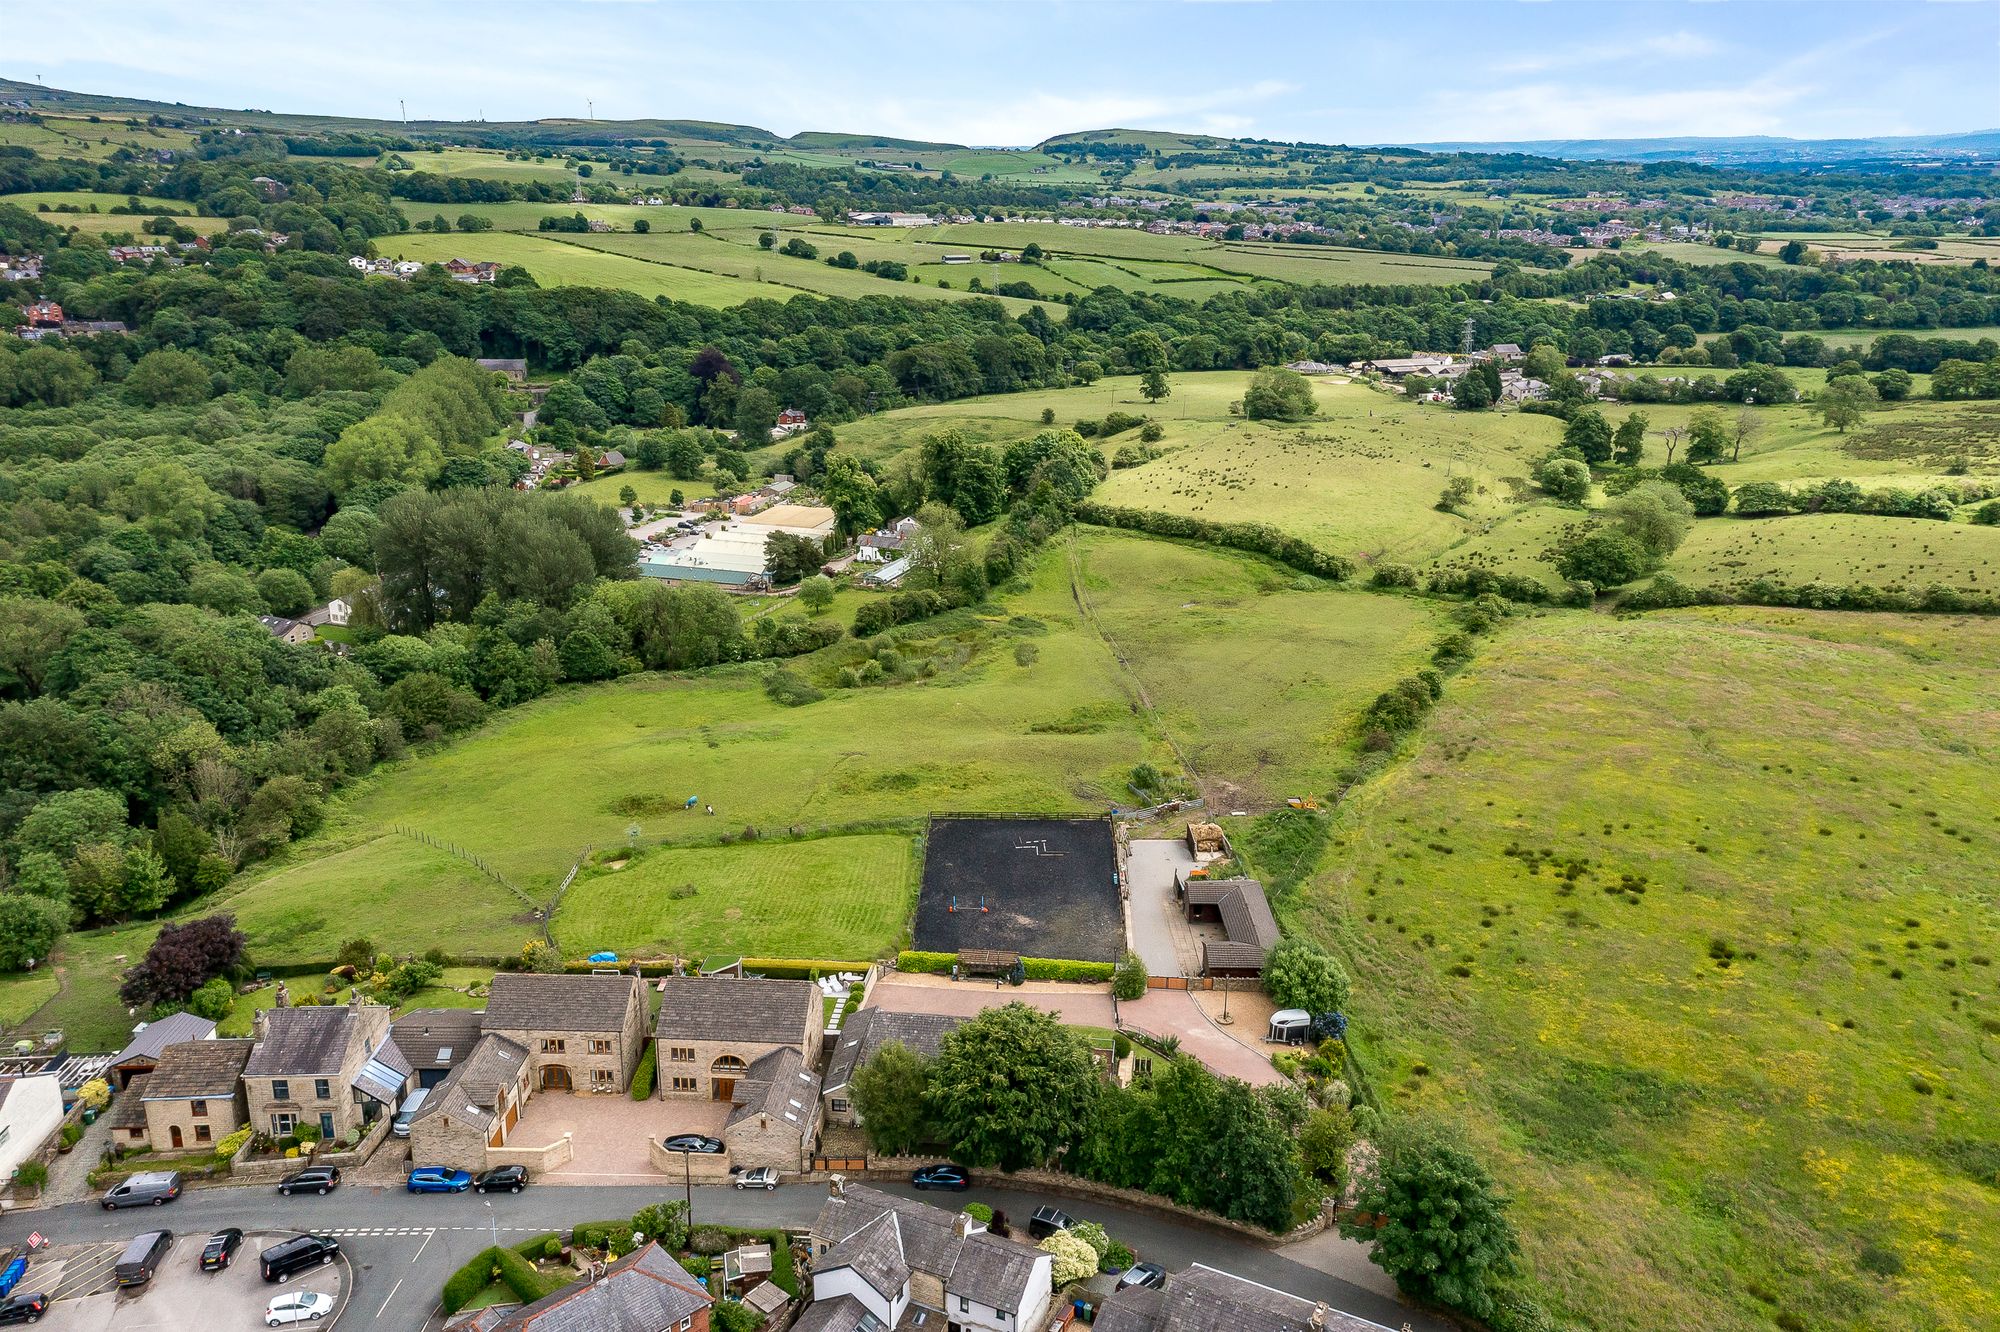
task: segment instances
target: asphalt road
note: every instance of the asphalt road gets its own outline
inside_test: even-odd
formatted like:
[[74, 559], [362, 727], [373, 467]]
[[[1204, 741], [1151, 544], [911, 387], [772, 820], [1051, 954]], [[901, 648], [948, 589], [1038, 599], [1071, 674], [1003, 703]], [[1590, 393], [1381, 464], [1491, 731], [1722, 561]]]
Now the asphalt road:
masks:
[[[338, 1236], [352, 1265], [354, 1288], [339, 1327], [418, 1332], [436, 1310], [437, 1295], [450, 1273], [492, 1242], [510, 1243], [584, 1222], [629, 1216], [647, 1204], [682, 1197], [681, 1188], [645, 1186], [539, 1186], [517, 1195], [411, 1195], [399, 1188], [349, 1185], [328, 1196], [280, 1197], [273, 1188], [195, 1188], [165, 1207], [106, 1212], [93, 1201], [0, 1217], [0, 1240], [19, 1244], [32, 1229], [58, 1244], [123, 1239], [161, 1225], [191, 1236], [232, 1224], [247, 1230], [297, 1230]], [[1238, 1237], [1101, 1202], [1060, 1199], [1016, 1191], [977, 1188], [964, 1195], [916, 1195], [905, 1184], [882, 1187], [944, 1205], [981, 1201], [1022, 1222], [1042, 1202], [1056, 1202], [1079, 1220], [1097, 1220], [1144, 1258], [1176, 1271], [1196, 1261], [1398, 1329], [1407, 1326], [1417, 1332], [1456, 1332], [1451, 1322], [1341, 1280]], [[826, 1191], [819, 1184], [796, 1184], [770, 1192], [699, 1186], [693, 1190], [694, 1221], [747, 1226], [804, 1228], [817, 1213]]]

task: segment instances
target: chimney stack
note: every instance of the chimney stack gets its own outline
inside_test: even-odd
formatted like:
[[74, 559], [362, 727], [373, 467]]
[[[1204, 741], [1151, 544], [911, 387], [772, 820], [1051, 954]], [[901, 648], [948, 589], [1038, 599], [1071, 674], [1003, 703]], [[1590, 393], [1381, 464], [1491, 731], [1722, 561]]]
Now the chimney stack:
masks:
[[840, 1174], [833, 1174], [829, 1182], [829, 1196], [833, 1198], [844, 1198], [846, 1183], [844, 1175]]
[[974, 1219], [969, 1213], [962, 1211], [954, 1217], [954, 1226], [956, 1237], [963, 1239], [975, 1232], [976, 1226]]

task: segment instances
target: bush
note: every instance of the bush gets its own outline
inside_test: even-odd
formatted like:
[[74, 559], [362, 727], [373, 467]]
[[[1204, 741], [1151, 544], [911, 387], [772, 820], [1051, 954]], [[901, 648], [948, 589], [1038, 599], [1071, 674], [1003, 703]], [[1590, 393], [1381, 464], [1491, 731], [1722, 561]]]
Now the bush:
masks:
[[1112, 980], [1112, 992], [1114, 997], [1123, 1001], [1132, 1001], [1142, 998], [1147, 987], [1148, 976], [1144, 961], [1134, 952], [1127, 950], [1114, 969]]
[[907, 973], [920, 974], [948, 974], [956, 961], [956, 953], [905, 951], [899, 953], [897, 959], [897, 970]]
[[763, 1326], [764, 1320], [762, 1316], [742, 1303], [725, 1299], [714, 1305], [711, 1311], [711, 1332], [754, 1332]]
[[1115, 507], [1088, 501], [1078, 504], [1073, 514], [1078, 522], [1189, 540], [1262, 555], [1303, 572], [1339, 582], [1353, 576], [1353, 564], [1343, 557], [1322, 551], [1305, 541], [1258, 523], [1220, 523], [1181, 515]]
[[216, 1144], [214, 1154], [217, 1159], [225, 1160], [233, 1157], [253, 1135], [253, 1130], [247, 1126], [227, 1135]]
[[48, 1167], [40, 1161], [31, 1160], [21, 1164], [15, 1171], [14, 1180], [17, 1186], [38, 1193], [46, 1186], [48, 1175]]
[[1115, 964], [1056, 959], [1022, 958], [1022, 966], [1026, 979], [1046, 980], [1083, 983], [1100, 983], [1113, 980]]
[[657, 1070], [657, 1058], [655, 1046], [648, 1045], [634, 1071], [630, 1086], [630, 1097], [636, 1101], [644, 1101], [650, 1098], [654, 1088]]
[[983, 1225], [990, 1225], [994, 1217], [993, 1209], [986, 1204], [974, 1202], [966, 1204], [961, 1210], [978, 1222]]
[[1055, 1288], [1059, 1290], [1074, 1283], [1086, 1280], [1098, 1271], [1098, 1255], [1090, 1245], [1071, 1231], [1052, 1234], [1042, 1241], [1039, 1247], [1054, 1256], [1052, 1278]]
[[1135, 1259], [1133, 1252], [1123, 1243], [1114, 1239], [1109, 1242], [1105, 1252], [1100, 1256], [1100, 1272], [1120, 1272], [1131, 1267]]
[[702, 1226], [693, 1230], [688, 1240], [688, 1246], [694, 1253], [716, 1256], [726, 1252], [731, 1246], [731, 1238], [729, 1232], [722, 1228], [713, 1226]]

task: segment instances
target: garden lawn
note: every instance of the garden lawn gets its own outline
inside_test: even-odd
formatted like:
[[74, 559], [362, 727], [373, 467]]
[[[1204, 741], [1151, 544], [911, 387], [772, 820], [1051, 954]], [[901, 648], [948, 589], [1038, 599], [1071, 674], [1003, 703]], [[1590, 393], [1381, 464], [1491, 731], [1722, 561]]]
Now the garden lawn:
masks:
[[572, 885], [555, 918], [553, 932], [568, 954], [581, 956], [603, 949], [628, 957], [726, 953], [742, 956], [867, 960], [893, 950], [906, 935], [915, 889], [915, 838], [910, 834], [875, 834], [683, 848], [666, 846], [645, 850], [620, 869], [591, 867]]
[[61, 983], [54, 970], [45, 967], [36, 971], [10, 974], [0, 978], [0, 1030], [11, 1033], [57, 994]]
[[1464, 1126], [1510, 1196], [1532, 1278], [1559, 1324], [1611, 1331], [1658, 1328], [1976, 1329], [2000, 1326], [2000, 1007], [1991, 966], [2000, 946], [2000, 895], [1990, 870], [2000, 841], [1991, 777], [2000, 758], [2000, 624], [1992, 620], [1722, 609], [1618, 620], [1568, 611], [1510, 623], [1456, 679], [1412, 753], [1350, 799], [1318, 876], [1284, 912], [1288, 923], [1342, 947], [1356, 973], [1352, 1037], [1374, 1096], [1392, 1114], [1427, 1110]]

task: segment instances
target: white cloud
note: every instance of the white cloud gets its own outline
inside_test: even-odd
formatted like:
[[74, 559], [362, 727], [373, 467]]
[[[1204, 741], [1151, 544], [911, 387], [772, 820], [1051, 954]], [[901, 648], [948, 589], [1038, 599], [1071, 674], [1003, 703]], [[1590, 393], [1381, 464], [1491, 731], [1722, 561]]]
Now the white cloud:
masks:
[[1035, 90], [984, 103], [963, 99], [858, 98], [848, 103], [837, 97], [821, 99], [818, 114], [890, 135], [982, 145], [1027, 146], [1057, 134], [1100, 128], [1199, 128], [1217, 134], [1243, 134], [1257, 124], [1244, 108], [1295, 92], [1294, 86], [1271, 79], [1248, 85], [1175, 96], [1114, 92], [1074, 95]]

